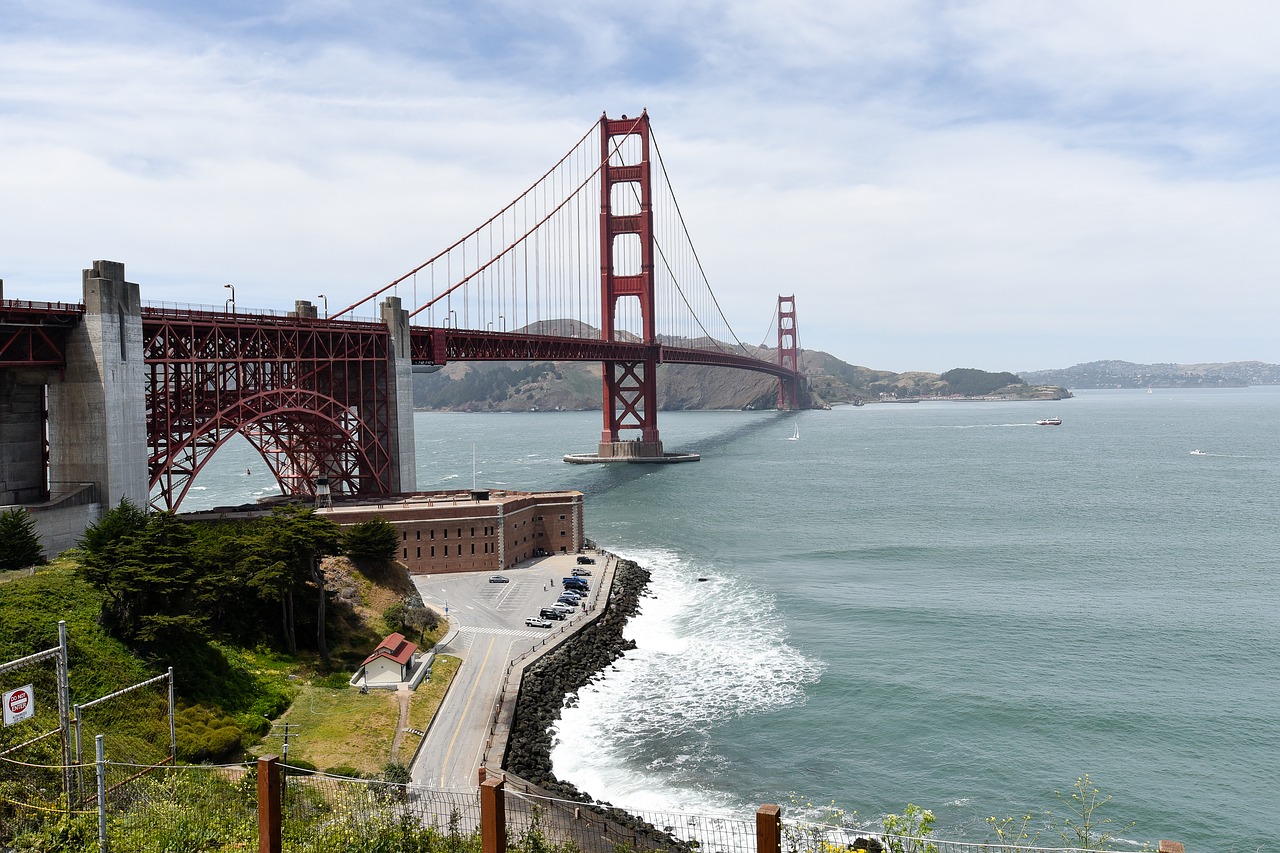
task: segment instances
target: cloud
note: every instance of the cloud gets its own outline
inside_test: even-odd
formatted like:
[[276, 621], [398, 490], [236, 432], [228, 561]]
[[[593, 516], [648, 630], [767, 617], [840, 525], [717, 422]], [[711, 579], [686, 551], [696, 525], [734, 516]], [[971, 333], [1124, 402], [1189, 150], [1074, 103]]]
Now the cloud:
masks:
[[96, 257], [122, 260], [148, 300], [221, 303], [223, 283], [236, 282], [242, 304], [278, 309], [321, 292], [355, 298], [398, 276], [486, 219], [551, 165], [600, 116], [649, 108], [662, 155], [719, 301], [744, 340], [758, 339], [778, 293], [796, 293], [803, 343], [869, 366], [908, 369], [1044, 367], [1108, 357], [1142, 360], [1280, 359], [1274, 342], [1277, 204], [1276, 11], [1266, 4], [965, 2], [657, 2], [636, 6], [510, 3], [212, 3], [190, 8], [148, 3], [4, 4], [10, 25], [0, 37], [0, 211], [9, 225], [0, 237], [7, 296], [77, 300], [80, 270]]

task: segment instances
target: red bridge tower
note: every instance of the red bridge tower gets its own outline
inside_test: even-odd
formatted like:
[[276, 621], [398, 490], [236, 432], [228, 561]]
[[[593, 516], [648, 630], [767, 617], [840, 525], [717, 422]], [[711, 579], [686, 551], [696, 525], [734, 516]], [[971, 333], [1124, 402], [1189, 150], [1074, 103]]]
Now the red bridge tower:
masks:
[[[610, 342], [618, 340], [615, 326], [619, 299], [637, 298], [642, 321], [641, 342], [651, 347], [642, 361], [603, 361], [603, 395], [604, 425], [597, 455], [603, 459], [626, 457], [663, 460], [664, 455], [657, 425], [657, 369], [660, 353], [655, 331], [653, 220], [650, 163], [650, 121], [645, 111], [639, 118], [614, 120], [601, 116], [601, 254], [602, 338]], [[634, 234], [638, 239], [638, 273], [619, 274], [617, 260], [619, 238]], [[635, 146], [614, 141], [627, 136], [639, 137], [639, 163], [625, 163], [621, 152], [634, 152]], [[639, 198], [639, 213], [615, 213], [614, 204], [625, 198]], [[639, 440], [622, 440], [622, 430], [639, 430]], [[627, 256], [633, 267], [637, 258]]]

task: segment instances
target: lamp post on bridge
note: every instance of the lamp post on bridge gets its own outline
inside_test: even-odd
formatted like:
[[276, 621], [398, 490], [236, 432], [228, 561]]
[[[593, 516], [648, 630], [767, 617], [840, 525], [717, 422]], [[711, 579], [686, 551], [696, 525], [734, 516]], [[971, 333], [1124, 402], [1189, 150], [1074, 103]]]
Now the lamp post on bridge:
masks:
[[230, 312], [234, 315], [236, 302], [234, 285], [229, 283], [224, 285], [224, 289], [230, 289], [231, 293], [230, 299], [228, 300], [230, 307]]
[[486, 331], [488, 332], [492, 332], [493, 321], [488, 321], [486, 324]]
[[506, 332], [505, 316], [500, 314], [499, 319], [500, 323], [502, 332]]
[[324, 318], [328, 320], [329, 312], [326, 294], [318, 294], [318, 298], [323, 299], [324, 314]]
[[452, 309], [449, 309], [448, 314], [448, 318], [445, 318], [449, 321], [448, 326], [452, 328], [457, 329], [458, 327], [457, 323], [456, 310]]

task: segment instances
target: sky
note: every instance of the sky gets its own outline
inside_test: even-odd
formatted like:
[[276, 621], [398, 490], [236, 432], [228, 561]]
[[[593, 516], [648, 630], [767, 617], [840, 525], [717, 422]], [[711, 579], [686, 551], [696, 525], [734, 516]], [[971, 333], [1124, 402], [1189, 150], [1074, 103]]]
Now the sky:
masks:
[[795, 294], [800, 344], [883, 371], [1036, 370], [1108, 358], [1140, 363], [1280, 360], [1280, 4], [1247, 0], [845, 0], [649, 0], [639, 3], [533, 0], [202, 1], [0, 0], [0, 274], [7, 299], [80, 301], [80, 272], [98, 258], [122, 261], [146, 302], [221, 305], [231, 282], [241, 306], [280, 309], [322, 293], [344, 306], [405, 273], [484, 221], [557, 161], [599, 118], [648, 111], [694, 244], [729, 321], [747, 343], [761, 340], [779, 294]]

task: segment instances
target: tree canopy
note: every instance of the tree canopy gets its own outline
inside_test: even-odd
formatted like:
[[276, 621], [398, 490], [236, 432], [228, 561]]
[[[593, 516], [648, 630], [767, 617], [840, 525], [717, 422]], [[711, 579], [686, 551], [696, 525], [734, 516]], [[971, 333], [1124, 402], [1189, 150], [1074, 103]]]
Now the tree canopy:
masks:
[[980, 396], [992, 393], [996, 390], [1011, 385], [1026, 385], [1023, 379], [1009, 372], [993, 373], [973, 368], [956, 368], [943, 373], [940, 378], [946, 382], [953, 393], [968, 396]]
[[394, 559], [399, 543], [399, 537], [394, 526], [380, 517], [376, 517], [371, 520], [351, 525], [342, 531], [342, 544], [344, 552], [353, 559], [379, 560], [384, 561]]
[[26, 510], [19, 507], [0, 513], [0, 570], [13, 570], [44, 563], [42, 546], [33, 520]]
[[191, 524], [170, 513], [151, 514], [124, 500], [82, 535], [82, 576], [105, 594], [101, 623], [112, 634], [135, 648], [150, 648], [200, 635], [249, 642], [270, 637], [269, 624], [279, 624], [279, 638], [290, 653], [298, 651], [296, 607], [315, 608], [317, 648], [326, 664], [324, 580], [320, 557], [339, 553], [340, 527], [305, 506], [277, 507], [270, 516], [248, 524]]

